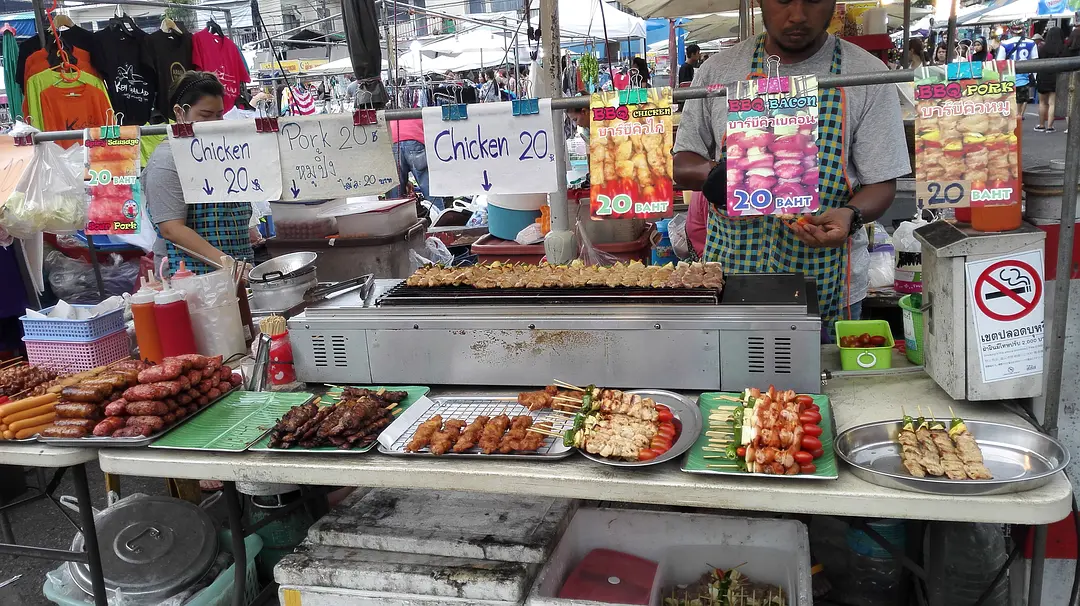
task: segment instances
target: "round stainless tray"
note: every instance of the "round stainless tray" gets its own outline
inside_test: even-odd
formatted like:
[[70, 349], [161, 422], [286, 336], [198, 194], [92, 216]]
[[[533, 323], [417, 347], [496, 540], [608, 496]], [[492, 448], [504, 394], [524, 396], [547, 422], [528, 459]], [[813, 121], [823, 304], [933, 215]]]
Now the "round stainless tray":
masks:
[[621, 467], [638, 467], [649, 466], [663, 463], [679, 457], [692, 447], [702, 430], [702, 420], [699, 408], [696, 403], [678, 394], [672, 392], [659, 390], [627, 390], [628, 393], [650, 398], [659, 404], [667, 405], [679, 423], [677, 440], [668, 451], [654, 459], [643, 461], [626, 461], [619, 459], [611, 459], [588, 453], [582, 449], [578, 449], [583, 456], [597, 462], [607, 465]]
[[1035, 489], [1049, 482], [1053, 475], [1063, 470], [1070, 462], [1070, 454], [1062, 444], [1053, 438], [1030, 429], [1004, 424], [980, 421], [964, 421], [981, 449], [986, 466], [995, 478], [991, 480], [952, 480], [932, 477], [918, 478], [911, 476], [902, 465], [899, 444], [895, 439], [901, 428], [901, 421], [882, 421], [857, 426], [846, 430], [837, 437], [834, 448], [837, 456], [850, 465], [853, 473], [862, 479], [881, 486], [915, 492], [969, 496], [1014, 493]]

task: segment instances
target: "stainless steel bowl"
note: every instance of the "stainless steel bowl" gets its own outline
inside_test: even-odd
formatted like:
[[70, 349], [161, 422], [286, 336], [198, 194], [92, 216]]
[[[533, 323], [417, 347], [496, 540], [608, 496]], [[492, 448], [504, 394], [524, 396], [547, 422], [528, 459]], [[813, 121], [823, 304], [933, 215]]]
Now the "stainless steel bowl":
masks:
[[248, 278], [249, 282], [256, 283], [261, 283], [291, 278], [313, 271], [318, 255], [314, 252], [301, 251], [276, 257], [251, 269]]
[[911, 476], [902, 465], [899, 444], [895, 439], [902, 426], [901, 421], [883, 421], [851, 427], [839, 435], [835, 442], [835, 452], [859, 478], [881, 486], [915, 492], [966, 496], [1014, 493], [1032, 490], [1046, 484], [1070, 462], [1070, 453], [1061, 443], [1049, 436], [1024, 427], [981, 421], [964, 421], [981, 449], [986, 466], [995, 478], [991, 480], [952, 480], [932, 477], [918, 478]]
[[582, 449], [578, 451], [585, 457], [597, 462], [612, 466], [625, 467], [641, 467], [659, 464], [672, 460], [682, 455], [693, 446], [702, 430], [702, 419], [699, 407], [694, 401], [673, 392], [658, 390], [631, 390], [626, 392], [653, 399], [656, 403], [668, 406], [680, 425], [677, 439], [670, 449], [662, 455], [647, 461], [627, 461], [619, 459], [607, 458], [588, 453]]

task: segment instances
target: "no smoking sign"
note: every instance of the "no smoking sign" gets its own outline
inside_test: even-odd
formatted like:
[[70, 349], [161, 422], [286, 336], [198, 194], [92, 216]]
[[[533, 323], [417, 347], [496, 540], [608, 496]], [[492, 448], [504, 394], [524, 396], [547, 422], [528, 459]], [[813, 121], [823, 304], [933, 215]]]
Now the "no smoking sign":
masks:
[[982, 313], [995, 320], [1006, 322], [1021, 320], [1032, 312], [1041, 300], [1043, 287], [1041, 277], [1035, 269], [1026, 262], [1017, 260], [1003, 260], [994, 263], [980, 273], [974, 287], [976, 305]]

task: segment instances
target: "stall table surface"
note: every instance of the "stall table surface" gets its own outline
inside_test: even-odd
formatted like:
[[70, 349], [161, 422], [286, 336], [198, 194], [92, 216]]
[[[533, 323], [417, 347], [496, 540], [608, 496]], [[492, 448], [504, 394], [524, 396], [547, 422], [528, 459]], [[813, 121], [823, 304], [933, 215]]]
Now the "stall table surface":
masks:
[[[427, 457], [349, 456], [250, 452], [235, 454], [147, 449], [105, 449], [98, 452], [102, 470], [114, 474], [163, 477], [315, 485], [414, 488], [430, 490], [455, 490], [775, 512], [999, 523], [1046, 524], [1066, 518], [1070, 510], [1071, 485], [1063, 474], [1057, 474], [1048, 484], [1026, 493], [965, 497], [899, 491], [865, 482], [843, 467], [837, 481], [809, 481], [800, 479], [707, 476], [682, 473], [679, 460], [643, 469], [611, 468], [577, 456], [562, 461], [478, 460]], [[922, 370], [910, 369], [904, 372], [863, 377], [844, 376], [830, 380], [824, 391], [831, 397], [838, 432], [858, 424], [901, 417], [901, 407], [913, 412], [917, 405], [945, 416], [951, 407], [962, 417], [1027, 426], [1024, 420], [996, 404], [975, 404], [952, 401]], [[510, 389], [434, 388], [429, 397], [485, 393], [507, 395]]]
[[92, 448], [76, 448], [47, 446], [47, 445], [0, 441], [0, 464], [39, 468], [60, 468], [83, 464], [98, 459], [97, 449]]

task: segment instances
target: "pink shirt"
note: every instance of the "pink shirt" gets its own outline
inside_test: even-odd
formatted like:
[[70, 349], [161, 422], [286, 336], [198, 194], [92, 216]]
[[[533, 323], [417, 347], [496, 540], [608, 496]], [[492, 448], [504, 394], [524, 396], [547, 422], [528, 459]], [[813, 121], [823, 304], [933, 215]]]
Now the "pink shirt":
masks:
[[709, 203], [701, 192], [694, 192], [691, 198], [686, 226], [687, 235], [693, 247], [699, 258], [704, 258], [705, 243], [707, 238], [707, 227], [709, 208]]
[[392, 141], [396, 143], [409, 140], [416, 141], [421, 143], [425, 142], [424, 138], [423, 121], [419, 119], [403, 120], [390, 121], [392, 136]]
[[246, 66], [238, 48], [229, 38], [221, 38], [205, 29], [193, 34], [192, 41], [193, 46], [192, 55], [192, 62], [197, 69], [214, 73], [225, 87], [224, 111], [227, 112], [232, 109], [239, 94], [242, 83], [250, 82], [250, 77]]

